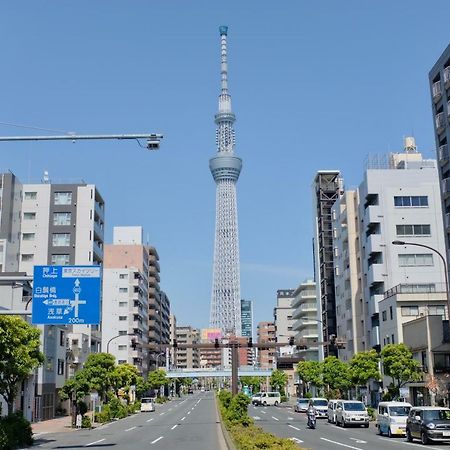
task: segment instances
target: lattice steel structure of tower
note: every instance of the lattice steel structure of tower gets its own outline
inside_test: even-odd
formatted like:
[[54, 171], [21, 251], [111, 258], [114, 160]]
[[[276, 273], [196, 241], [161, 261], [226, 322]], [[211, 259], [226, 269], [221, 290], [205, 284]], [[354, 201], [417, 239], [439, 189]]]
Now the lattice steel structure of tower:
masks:
[[241, 336], [240, 289], [240, 270], [236, 186], [242, 166], [242, 160], [234, 154], [235, 136], [233, 125], [236, 120], [231, 108], [231, 97], [228, 90], [227, 37], [228, 27], [220, 26], [221, 48], [221, 89], [218, 112], [215, 116], [217, 153], [208, 163], [213, 177], [216, 183], [216, 212], [212, 296], [211, 302], [210, 325], [214, 328], [220, 328], [224, 334], [237, 336]]

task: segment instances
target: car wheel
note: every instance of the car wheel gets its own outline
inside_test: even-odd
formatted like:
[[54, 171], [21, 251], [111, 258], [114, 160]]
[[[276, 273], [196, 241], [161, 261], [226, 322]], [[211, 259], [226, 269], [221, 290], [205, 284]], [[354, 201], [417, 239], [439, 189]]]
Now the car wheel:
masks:
[[429, 444], [430, 442], [430, 440], [425, 432], [422, 432], [421, 435], [421, 443], [425, 445]]
[[347, 427], [347, 424], [344, 418], [342, 421], [342, 426], [343, 428]]
[[274, 406], [278, 406], [278, 401], [275, 401]]
[[365, 428], [369, 428], [369, 424], [365, 424], [364, 426]]
[[391, 438], [393, 437], [390, 427], [388, 429], [388, 437]]
[[262, 405], [265, 406], [267, 406], [267, 402], [265, 401], [263, 401]]
[[413, 442], [413, 438], [409, 429], [407, 429], [406, 432], [406, 438], [408, 442]]

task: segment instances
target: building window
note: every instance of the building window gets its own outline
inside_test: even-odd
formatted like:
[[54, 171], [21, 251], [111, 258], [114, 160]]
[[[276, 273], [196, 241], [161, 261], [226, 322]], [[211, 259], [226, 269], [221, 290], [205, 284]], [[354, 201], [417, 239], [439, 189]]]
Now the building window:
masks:
[[120, 274], [119, 277], [119, 279], [126, 279], [128, 278], [128, 274]]
[[428, 224], [415, 224], [413, 225], [398, 225], [396, 226], [396, 230], [397, 236], [430, 236], [431, 234], [430, 225]]
[[419, 312], [419, 310], [418, 306], [402, 306], [401, 309], [401, 315], [405, 317], [406, 316], [418, 316]]
[[387, 320], [387, 311], [385, 310], [386, 311], [382, 311], [382, 320], [385, 321]]
[[391, 343], [394, 344], [395, 344], [394, 334], [392, 334], [391, 337]]
[[34, 254], [22, 254], [21, 261], [24, 262], [32, 262], [34, 259]]
[[120, 289], [119, 287], [119, 292], [122, 293], [126, 293], [128, 292], [128, 288], [125, 288], [121, 287]]
[[127, 345], [119, 345], [118, 348], [118, 350], [127, 350]]
[[394, 203], [395, 207], [427, 207], [428, 205], [428, 197], [426, 196], [395, 196], [394, 199]]
[[126, 307], [128, 304], [128, 302], [124, 302], [122, 301], [120, 302], [119, 303], [119, 307]]
[[121, 335], [126, 335], [127, 333], [127, 331], [125, 330], [122, 330], [118, 331], [118, 334]]
[[127, 316], [119, 316], [119, 321], [126, 321], [127, 320]]
[[70, 255], [68, 254], [55, 254], [51, 256], [51, 261], [52, 265], [66, 265], [70, 264]]
[[389, 306], [390, 318], [390, 320], [393, 320], [393, 307], [391, 306]]
[[51, 357], [47, 357], [46, 362], [46, 369], [47, 371], [51, 371], [55, 370], [53, 368], [53, 358]]
[[57, 372], [58, 375], [64, 375], [64, 367], [65, 363], [63, 359], [58, 359], [58, 363]]
[[128, 362], [125, 360], [118, 360], [118, 364], [120, 365], [121, 364], [125, 364]]
[[65, 247], [70, 246], [70, 233], [54, 233], [52, 237], [52, 243], [54, 247], [58, 247], [65, 246]]
[[35, 233], [23, 233], [22, 236], [22, 240], [25, 241], [34, 241], [35, 239]]
[[59, 341], [59, 345], [65, 347], [65, 335], [64, 331], [60, 330]]
[[71, 213], [69, 212], [58, 212], [53, 214], [53, 225], [58, 226], [66, 225], [70, 225], [71, 223]]
[[399, 254], [398, 257], [400, 267], [426, 266], [434, 266], [433, 259], [433, 254]]
[[54, 197], [54, 204], [57, 205], [70, 205], [72, 202], [72, 192], [55, 192]]
[[24, 212], [23, 215], [23, 219], [26, 220], [35, 220], [36, 218], [36, 212]]
[[25, 192], [24, 195], [24, 199], [27, 200], [36, 200], [37, 198], [37, 192]]
[[443, 317], [444, 317], [445, 313], [445, 307], [443, 306], [428, 306], [428, 314], [431, 315], [439, 315]]

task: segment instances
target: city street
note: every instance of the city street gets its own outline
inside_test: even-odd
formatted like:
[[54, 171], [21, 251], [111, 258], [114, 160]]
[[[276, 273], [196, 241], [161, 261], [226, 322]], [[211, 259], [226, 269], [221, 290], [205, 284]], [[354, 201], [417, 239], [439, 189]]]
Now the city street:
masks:
[[[378, 435], [373, 421], [368, 428], [342, 428], [328, 423], [326, 419], [317, 419], [317, 429], [311, 430], [306, 427], [306, 417], [304, 413], [296, 413], [291, 408], [279, 407], [259, 407], [249, 406], [249, 415], [255, 420], [255, 424], [276, 435], [282, 437], [290, 438], [296, 441], [300, 446], [314, 450], [337, 450], [341, 449], [364, 450], [399, 450], [409, 447], [416, 447], [425, 448], [417, 441], [409, 444], [404, 437], [392, 438]], [[437, 444], [429, 446], [434, 449], [450, 450], [450, 444]]]
[[134, 449], [152, 448], [159, 449], [208, 450], [215, 449], [222, 450], [226, 448], [221, 432], [215, 407], [213, 393], [208, 392], [187, 396], [181, 399], [175, 399], [163, 405], [156, 405], [156, 412], [140, 413], [115, 422], [108, 423], [92, 430], [81, 430], [68, 433], [50, 433], [38, 436], [34, 444], [40, 448], [51, 449], [101, 448]]

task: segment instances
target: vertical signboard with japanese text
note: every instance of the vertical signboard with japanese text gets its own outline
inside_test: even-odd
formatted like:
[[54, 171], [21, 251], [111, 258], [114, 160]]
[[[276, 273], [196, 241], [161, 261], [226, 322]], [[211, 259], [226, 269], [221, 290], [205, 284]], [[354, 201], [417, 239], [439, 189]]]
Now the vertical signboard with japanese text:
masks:
[[101, 266], [34, 266], [34, 273], [32, 311], [32, 324], [59, 324], [63, 325], [74, 324], [100, 324], [100, 318]]

